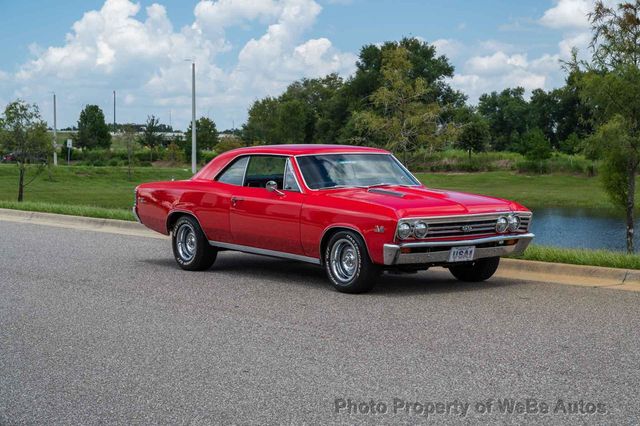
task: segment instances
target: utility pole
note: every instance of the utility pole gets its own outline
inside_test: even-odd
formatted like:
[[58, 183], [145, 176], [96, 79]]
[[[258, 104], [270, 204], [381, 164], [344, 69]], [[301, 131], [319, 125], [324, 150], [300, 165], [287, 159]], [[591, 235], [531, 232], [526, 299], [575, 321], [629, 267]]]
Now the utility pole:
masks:
[[57, 122], [56, 99], [56, 95], [54, 91], [53, 93], [53, 147], [53, 162], [54, 166], [57, 166], [57, 151], [56, 153], [57, 145]]
[[195, 62], [196, 61], [192, 60], [192, 173], [196, 173], [197, 169], [196, 164], [196, 94], [195, 71]]
[[116, 131], [116, 92], [117, 91], [113, 90], [113, 128], [114, 134]]

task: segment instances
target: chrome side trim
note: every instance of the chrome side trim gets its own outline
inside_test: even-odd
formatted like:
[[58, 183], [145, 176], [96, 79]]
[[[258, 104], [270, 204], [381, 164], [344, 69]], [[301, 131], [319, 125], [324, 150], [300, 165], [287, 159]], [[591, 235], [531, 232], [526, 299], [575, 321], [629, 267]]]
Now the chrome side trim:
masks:
[[525, 234], [515, 234], [475, 239], [476, 240], [462, 240], [427, 242], [421, 242], [397, 244], [384, 244], [383, 251], [383, 260], [385, 265], [414, 264], [435, 264], [448, 263], [449, 250], [445, 250], [432, 252], [412, 253], [401, 253], [402, 248], [448, 247], [465, 246], [473, 246], [487, 243], [513, 240], [517, 240], [517, 243], [513, 245], [504, 245], [492, 247], [476, 247], [474, 260], [487, 257], [506, 256], [514, 254], [522, 254], [534, 237], [532, 233]]
[[170, 235], [172, 230], [168, 227], [169, 220], [171, 216], [177, 213], [181, 213], [186, 214], [194, 218], [195, 218], [198, 223], [198, 225], [204, 234], [204, 229], [201, 224], [199, 218], [193, 212], [185, 210], [179, 209], [175, 209], [168, 212], [166, 221], [165, 226], [167, 230], [167, 234]]
[[318, 247], [321, 258], [323, 258], [324, 254], [322, 250], [322, 242], [327, 234], [329, 232], [334, 229], [345, 229], [350, 230], [358, 234], [362, 239], [365, 245], [365, 249], [366, 249], [370, 259], [372, 258], [369, 250], [367, 242], [363, 234], [357, 227], [350, 225], [331, 225], [325, 228], [320, 239], [320, 242]]
[[300, 255], [277, 251], [241, 245], [208, 240], [210, 245], [216, 247], [243, 252], [253, 254], [295, 260], [320, 265], [320, 259]]

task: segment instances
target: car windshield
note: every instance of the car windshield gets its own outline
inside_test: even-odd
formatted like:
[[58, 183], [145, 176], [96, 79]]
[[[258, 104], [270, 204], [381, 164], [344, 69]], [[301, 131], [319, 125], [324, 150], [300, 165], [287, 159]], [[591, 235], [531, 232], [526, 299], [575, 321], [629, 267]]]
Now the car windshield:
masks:
[[411, 174], [405, 170], [393, 156], [386, 154], [327, 154], [321, 155], [300, 156], [296, 158], [302, 174], [308, 187], [312, 189], [326, 189], [344, 187], [365, 187], [391, 185], [414, 186], [419, 184]]

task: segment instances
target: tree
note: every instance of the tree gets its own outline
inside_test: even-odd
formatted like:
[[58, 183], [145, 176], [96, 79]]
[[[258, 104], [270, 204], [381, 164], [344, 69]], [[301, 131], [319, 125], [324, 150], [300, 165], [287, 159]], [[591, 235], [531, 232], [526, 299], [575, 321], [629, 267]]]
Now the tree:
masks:
[[534, 161], [540, 161], [548, 159], [551, 157], [552, 153], [551, 145], [549, 140], [541, 129], [537, 128], [530, 129], [521, 137], [520, 148], [521, 153], [529, 160]]
[[633, 252], [635, 193], [635, 183], [640, 160], [640, 0], [619, 3], [614, 7], [608, 7], [601, 1], [596, 2], [590, 17], [593, 34], [591, 45], [592, 57], [590, 62], [577, 62], [575, 51], [571, 68], [574, 72], [582, 72], [579, 85], [582, 99], [592, 106], [598, 129], [594, 137], [590, 141], [603, 160], [601, 174], [605, 189], [616, 206], [624, 209], [626, 214], [626, 243], [628, 252]]
[[147, 117], [146, 125], [140, 138], [140, 144], [149, 148], [150, 152], [150, 161], [153, 162], [153, 153], [156, 147], [163, 143], [163, 139], [159, 132], [159, 119], [153, 115]]
[[438, 57], [435, 46], [416, 38], [412, 37], [396, 41], [390, 41], [377, 46], [373, 44], [362, 47], [356, 66], [356, 72], [347, 84], [347, 92], [352, 102], [370, 104], [372, 100], [370, 96], [384, 85], [385, 76], [383, 71], [385, 55], [400, 48], [405, 51], [408, 62], [407, 74], [410, 79], [420, 78], [431, 90], [422, 94], [425, 102], [437, 101], [440, 106], [453, 104], [462, 105], [466, 99], [463, 94], [452, 89], [447, 82], [447, 78], [453, 77], [454, 68], [443, 54]]
[[[19, 172], [17, 201], [21, 202], [24, 198], [24, 188], [32, 182], [42, 171], [46, 165], [48, 157], [52, 152], [52, 146], [50, 138], [47, 133], [47, 125], [41, 118], [37, 105], [27, 103], [19, 99], [7, 105], [0, 120], [0, 141], [5, 150], [12, 152], [15, 157]], [[30, 181], [25, 183], [27, 169], [33, 165], [37, 166], [37, 171]]]
[[[199, 150], [201, 149], [212, 150], [219, 141], [219, 137], [215, 122], [207, 117], [200, 117], [196, 122], [196, 143]], [[186, 139], [191, 140], [191, 132], [192, 127], [190, 123], [185, 135]]]
[[81, 111], [78, 123], [78, 131], [76, 135], [76, 145], [81, 148], [93, 149], [96, 148], [110, 148], [111, 142], [111, 136], [102, 111], [97, 105], [88, 105]]
[[458, 146], [468, 152], [470, 159], [472, 152], [481, 152], [486, 150], [490, 140], [490, 135], [489, 128], [486, 122], [480, 119], [475, 119], [462, 127], [458, 140]]
[[425, 145], [432, 149], [436, 148], [441, 139], [439, 116], [441, 109], [437, 102], [425, 102], [427, 95], [431, 89], [423, 77], [413, 77], [411, 64], [409, 60], [409, 52], [403, 46], [395, 49], [384, 51], [381, 70], [383, 80], [382, 86], [371, 95], [374, 110], [356, 111], [353, 116], [355, 127], [364, 137], [368, 134], [381, 138], [389, 149], [403, 152], [406, 163], [408, 151], [419, 145]]
[[478, 111], [489, 124], [493, 144], [492, 148], [496, 150], [516, 150], [519, 137], [526, 132], [529, 119], [529, 107], [524, 97], [524, 89], [520, 87], [516, 88], [508, 88], [499, 93], [484, 94], [479, 98]]

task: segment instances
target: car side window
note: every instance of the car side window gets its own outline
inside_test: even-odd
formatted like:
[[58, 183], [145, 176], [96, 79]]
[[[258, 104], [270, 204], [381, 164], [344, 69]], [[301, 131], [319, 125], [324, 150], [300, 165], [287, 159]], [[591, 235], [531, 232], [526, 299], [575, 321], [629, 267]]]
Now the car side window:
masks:
[[291, 160], [287, 159], [285, 167], [284, 182], [283, 186], [284, 190], [294, 192], [301, 192], [298, 184], [291, 164]]
[[244, 182], [244, 186], [251, 187], [265, 188], [268, 181], [276, 181], [278, 189], [283, 189], [285, 164], [287, 160], [286, 157], [276, 156], [257, 155], [255, 156], [251, 156], [247, 168], [246, 176]]
[[249, 157], [241, 157], [228, 167], [217, 179], [217, 181], [228, 184], [242, 186], [246, 168]]

